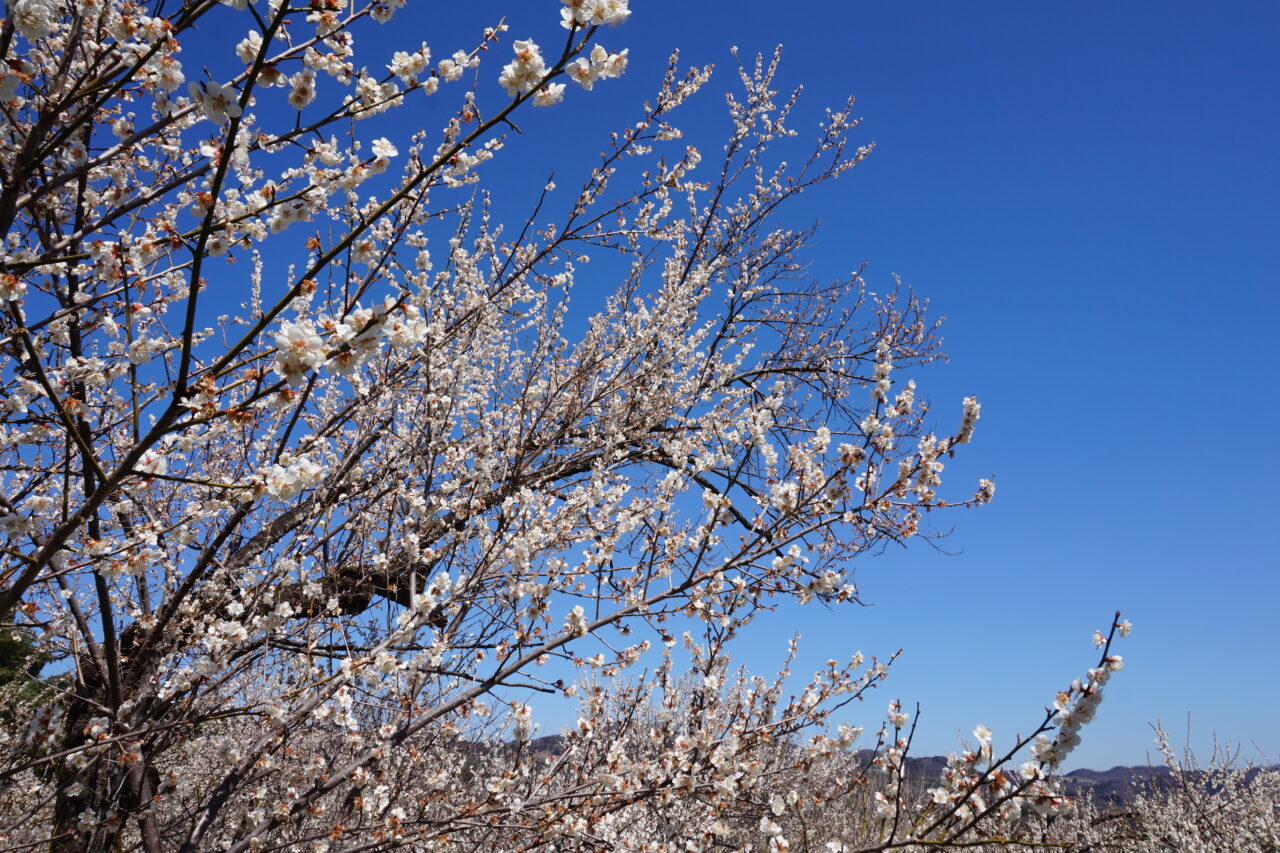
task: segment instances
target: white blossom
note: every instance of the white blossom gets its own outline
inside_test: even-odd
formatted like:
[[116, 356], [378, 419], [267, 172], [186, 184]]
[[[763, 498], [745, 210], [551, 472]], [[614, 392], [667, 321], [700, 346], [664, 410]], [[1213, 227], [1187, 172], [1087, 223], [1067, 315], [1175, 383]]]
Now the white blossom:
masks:
[[53, 0], [12, 0], [8, 3], [15, 29], [28, 39], [37, 39], [44, 38], [52, 34], [56, 28], [59, 15]]
[[242, 109], [238, 101], [239, 94], [234, 88], [210, 82], [191, 81], [188, 86], [189, 92], [199, 105], [208, 119], [218, 124], [225, 125], [242, 114]]
[[511, 96], [533, 90], [540, 82], [547, 69], [538, 45], [531, 40], [516, 40], [513, 44], [516, 58], [505, 66], [499, 78], [499, 82]]
[[275, 338], [277, 353], [275, 365], [276, 372], [291, 383], [295, 384], [301, 381], [305, 373], [322, 365], [326, 359], [326, 349], [323, 341], [309, 321], [293, 322], [286, 321], [282, 325]]
[[536, 90], [534, 94], [533, 101], [536, 106], [550, 106], [561, 102], [564, 97], [565, 85], [561, 83], [548, 83]]

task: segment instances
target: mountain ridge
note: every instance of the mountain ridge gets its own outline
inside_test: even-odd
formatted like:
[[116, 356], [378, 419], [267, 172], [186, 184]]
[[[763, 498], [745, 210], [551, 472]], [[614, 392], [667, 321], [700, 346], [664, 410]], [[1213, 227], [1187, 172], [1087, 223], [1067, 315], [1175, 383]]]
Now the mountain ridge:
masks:
[[[1091, 794], [1100, 802], [1124, 802], [1136, 789], [1140, 790], [1154, 784], [1167, 783], [1172, 779], [1172, 770], [1162, 765], [1116, 765], [1107, 769], [1079, 768], [1058, 774], [1067, 793], [1073, 796]], [[907, 777], [919, 780], [939, 778], [949, 762], [945, 755], [930, 756], [907, 756], [904, 763]], [[528, 747], [537, 753], [553, 754], [559, 751], [563, 735], [553, 734], [535, 738], [528, 743]], [[859, 750], [857, 754], [870, 758], [870, 750]], [[1204, 775], [1204, 771], [1192, 770], [1191, 775]]]

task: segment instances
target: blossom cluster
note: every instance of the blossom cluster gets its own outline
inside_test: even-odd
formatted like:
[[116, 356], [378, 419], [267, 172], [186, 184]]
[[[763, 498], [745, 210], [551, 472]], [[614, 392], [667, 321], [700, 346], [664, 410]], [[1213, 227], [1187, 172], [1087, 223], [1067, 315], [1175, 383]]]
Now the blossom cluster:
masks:
[[[649, 850], [664, 826], [686, 826], [684, 848], [762, 842], [783, 851], [819, 797], [769, 785], [847, 757], [861, 729], [827, 723], [887, 677], [887, 664], [855, 653], [790, 690], [788, 666], [772, 680], [729, 668], [729, 645], [763, 608], [857, 602], [849, 561], [925, 530], [927, 512], [990, 500], [992, 484], [944, 500], [943, 461], [971, 438], [979, 407], [970, 397], [955, 436], [934, 434], [909, 373], [938, 356], [933, 322], [909, 292], [870, 299], [859, 276], [831, 285], [797, 282], [808, 234], [768, 224], [780, 206], [861, 162], [850, 104], [827, 113], [804, 165], [792, 168], [769, 148], [792, 137], [793, 96], [778, 95], [776, 56], [740, 67], [740, 91], [728, 98], [731, 134], [710, 165], [677, 122], [711, 71], [670, 66], [655, 97], [615, 135], [569, 196], [551, 184], [518, 229], [500, 221], [488, 165], [522, 143], [502, 136], [515, 110], [561, 102], [568, 77], [588, 91], [625, 72], [631, 54], [600, 45], [597, 29], [629, 18], [626, 0], [570, 0], [559, 5], [568, 38], [557, 53], [520, 38], [498, 74], [482, 73], [507, 35], [500, 22], [462, 47], [406, 39], [413, 26], [379, 28], [406, 6], [398, 0], [200, 3], [159, 12], [128, 0], [13, 0], [11, 50], [3, 69], [5, 193], [0, 441], [7, 474], [0, 502], [0, 615], [35, 648], [5, 701], [0, 827], [6, 844], [94, 849], [345, 849], [367, 843], [415, 850], [603, 846]], [[879, 742], [880, 811], [907, 809], [899, 777], [908, 745], [897, 729]], [[581, 715], [550, 756], [536, 719], [540, 694], [579, 698]], [[365, 118], [410, 108], [432, 97], [440, 126]], [[583, 270], [598, 255], [624, 265], [609, 296]], [[908, 722], [895, 705], [885, 731]]]
[[615, 25], [623, 23], [630, 16], [629, 0], [560, 0], [566, 8], [561, 10], [562, 26], [567, 29], [605, 25]]

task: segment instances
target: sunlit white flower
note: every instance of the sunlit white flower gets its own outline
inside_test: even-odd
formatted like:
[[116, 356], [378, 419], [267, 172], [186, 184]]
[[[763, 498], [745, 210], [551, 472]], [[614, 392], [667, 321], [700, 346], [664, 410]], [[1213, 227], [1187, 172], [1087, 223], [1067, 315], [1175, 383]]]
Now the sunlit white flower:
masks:
[[320, 366], [326, 360], [324, 343], [309, 321], [302, 321], [297, 323], [285, 321], [275, 337], [277, 352], [275, 371], [291, 383], [297, 383], [306, 372]]
[[593, 26], [607, 24], [615, 25], [624, 22], [630, 14], [629, 0], [561, 0], [567, 8], [561, 10], [562, 26], [569, 28], [576, 26]]
[[583, 606], [579, 605], [573, 608], [566, 618], [565, 624], [565, 628], [569, 631], [580, 636], [587, 632], [587, 622]]
[[172, 92], [177, 90], [185, 80], [181, 63], [176, 59], [170, 56], [162, 56], [157, 59], [153, 70], [155, 83], [166, 92]]
[[406, 0], [378, 0], [371, 6], [371, 16], [376, 23], [386, 23], [391, 20], [395, 12], [399, 9], [404, 7]]
[[239, 42], [236, 47], [236, 54], [239, 59], [246, 64], [250, 64], [254, 62], [260, 50], [262, 43], [262, 36], [257, 30], [251, 30], [244, 39]]
[[975, 422], [980, 416], [981, 407], [975, 397], [966, 397], [963, 402], [964, 411], [960, 428], [955, 438], [955, 444], [961, 444], [968, 443], [972, 437]]
[[599, 78], [599, 68], [591, 63], [588, 59], [580, 57], [568, 66], [566, 70], [570, 78], [587, 90], [592, 90], [594, 82]]
[[393, 54], [392, 61], [388, 66], [389, 70], [398, 77], [407, 85], [417, 81], [417, 76], [425, 72], [430, 63], [430, 52], [425, 42], [419, 50], [411, 53], [404, 51], [397, 51]]
[[475, 60], [462, 51], [457, 51], [449, 58], [442, 60], [438, 65], [437, 69], [439, 76], [447, 82], [454, 82], [460, 79], [467, 68], [474, 66]]
[[12, 301], [22, 299], [26, 292], [27, 286], [24, 280], [7, 273], [0, 273], [0, 300]]
[[629, 49], [624, 49], [617, 53], [611, 53], [601, 62], [600, 77], [606, 79], [619, 77], [624, 73], [628, 64], [628, 59]]
[[315, 82], [316, 78], [314, 70], [309, 69], [303, 69], [288, 79], [292, 87], [287, 99], [289, 104], [297, 110], [301, 110], [311, 103], [316, 96]]
[[534, 105], [542, 107], [549, 106], [559, 103], [564, 99], [565, 84], [561, 83], [549, 83], [539, 88], [534, 94], [533, 99]]
[[546, 71], [546, 67], [537, 44], [531, 40], [516, 40], [513, 44], [516, 59], [504, 66], [499, 78], [499, 82], [511, 97], [532, 90], [539, 82]]
[[207, 118], [216, 123], [224, 125], [243, 113], [238, 101], [238, 93], [234, 88], [211, 82], [190, 81], [188, 91], [200, 106]]
[[14, 27], [19, 33], [31, 40], [43, 38], [53, 33], [57, 24], [58, 13], [52, 0], [10, 0], [9, 7]]
[[157, 475], [162, 475], [167, 473], [167, 460], [164, 453], [156, 449], [152, 449], [143, 454], [136, 466], [136, 470], [142, 473]]

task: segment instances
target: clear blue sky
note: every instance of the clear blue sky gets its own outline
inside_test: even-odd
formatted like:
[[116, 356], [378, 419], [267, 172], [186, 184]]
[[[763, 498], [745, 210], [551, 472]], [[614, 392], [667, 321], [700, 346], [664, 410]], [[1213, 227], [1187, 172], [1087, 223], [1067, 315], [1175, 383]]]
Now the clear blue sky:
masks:
[[[567, 185], [655, 88], [668, 51], [679, 46], [687, 63], [716, 62], [719, 73], [699, 103], [692, 141], [714, 149], [724, 133], [721, 92], [733, 82], [730, 44], [749, 53], [786, 45], [782, 80], [807, 87], [795, 127], [819, 121], [822, 107], [855, 93], [865, 122], [856, 141], [878, 143], [875, 154], [842, 183], [803, 199], [789, 214], [797, 224], [823, 223], [813, 255], [816, 274], [835, 279], [866, 260], [873, 284], [899, 274], [948, 319], [944, 332], [951, 364], [915, 374], [948, 429], [964, 394], [979, 394], [984, 412], [974, 444], [947, 469], [954, 485], [995, 473], [1000, 491], [990, 508], [951, 514], [950, 557], [921, 545], [860, 564], [857, 575], [873, 609], [803, 612], [805, 671], [830, 656], [907, 651], [885, 691], [856, 716], [873, 725], [891, 695], [925, 707], [917, 752], [944, 753], [981, 721], [1003, 739], [1034, 724], [1047, 700], [1095, 660], [1088, 636], [1119, 606], [1137, 627], [1119, 649], [1128, 661], [1070, 766], [1140, 763], [1150, 751], [1149, 722], [1162, 717], [1180, 739], [1188, 711], [1201, 747], [1212, 733], [1280, 756], [1276, 707], [1280, 698], [1280, 563], [1274, 552], [1280, 406], [1275, 395], [1277, 289], [1271, 279], [1280, 242], [1279, 6], [1274, 3], [847, 3], [692, 3], [634, 0], [632, 21], [601, 38], [609, 49], [630, 48], [628, 76], [526, 118], [490, 175], [517, 195], [539, 188], [552, 168]], [[419, 30], [438, 58], [473, 42], [472, 34], [507, 13], [512, 36], [559, 44], [555, 2], [419, 4], [396, 19], [396, 34]], [[802, 614], [776, 613], [740, 651], [744, 663], [770, 672]], [[482, 103], [501, 97], [495, 79], [508, 50], [505, 44], [483, 71]], [[443, 102], [420, 108], [429, 127], [448, 112]]]

